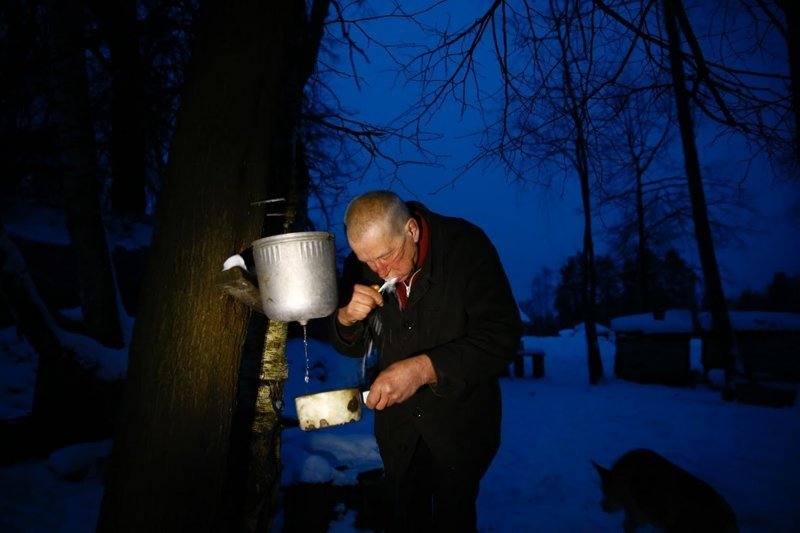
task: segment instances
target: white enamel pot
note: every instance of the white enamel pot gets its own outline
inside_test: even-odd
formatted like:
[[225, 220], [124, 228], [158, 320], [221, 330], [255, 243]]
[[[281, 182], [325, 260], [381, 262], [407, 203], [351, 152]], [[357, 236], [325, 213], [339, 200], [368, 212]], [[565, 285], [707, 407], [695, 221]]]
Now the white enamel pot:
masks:
[[295, 404], [300, 428], [305, 431], [360, 421], [362, 414], [361, 392], [356, 388], [345, 388], [296, 397]]

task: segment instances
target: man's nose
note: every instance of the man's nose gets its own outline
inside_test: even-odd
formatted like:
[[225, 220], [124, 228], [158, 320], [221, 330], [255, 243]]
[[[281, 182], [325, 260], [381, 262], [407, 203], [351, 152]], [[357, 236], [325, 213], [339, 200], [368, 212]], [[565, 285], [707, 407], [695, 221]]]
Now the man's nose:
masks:
[[379, 277], [384, 278], [389, 274], [390, 270], [386, 263], [382, 261], [375, 261], [368, 265]]

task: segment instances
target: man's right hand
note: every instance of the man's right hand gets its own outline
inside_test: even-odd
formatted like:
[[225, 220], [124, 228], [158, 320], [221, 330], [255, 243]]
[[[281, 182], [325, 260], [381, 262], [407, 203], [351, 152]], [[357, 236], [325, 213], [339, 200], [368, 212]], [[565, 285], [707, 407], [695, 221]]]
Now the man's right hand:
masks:
[[363, 320], [377, 307], [383, 306], [383, 297], [378, 291], [378, 286], [371, 286], [356, 284], [353, 289], [353, 294], [349, 303], [344, 307], [338, 309], [337, 318], [338, 322], [345, 326], [351, 326], [356, 323]]

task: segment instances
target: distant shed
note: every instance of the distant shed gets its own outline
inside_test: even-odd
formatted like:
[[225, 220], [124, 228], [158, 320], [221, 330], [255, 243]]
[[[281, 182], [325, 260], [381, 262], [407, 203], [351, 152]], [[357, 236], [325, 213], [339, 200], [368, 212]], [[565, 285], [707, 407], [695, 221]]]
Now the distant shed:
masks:
[[623, 316], [613, 319], [610, 324], [610, 328], [615, 334], [616, 351], [614, 365], [615, 375], [619, 378], [642, 383], [657, 383], [673, 385], [685, 385], [691, 383], [690, 341], [694, 328], [693, 318], [691, 310], [668, 310], [660, 312]]
[[[791, 313], [756, 311], [730, 311], [730, 317], [740, 355], [745, 371], [755, 374], [768, 374], [773, 377], [792, 380], [800, 380], [800, 313]], [[715, 348], [715, 342], [711, 335], [711, 314], [705, 311], [698, 316], [702, 339], [702, 361], [705, 370], [725, 367]]]
[[[595, 326], [598, 337], [611, 338], [611, 330], [606, 326], [601, 323], [596, 323]], [[585, 335], [585, 323], [578, 323], [573, 329], [575, 335]]]
[[545, 372], [544, 365], [545, 350], [541, 348], [539, 338], [534, 336], [522, 336], [520, 340], [520, 345], [515, 357], [513, 364], [513, 375], [516, 377], [524, 377], [525, 373], [526, 357], [531, 359], [532, 372], [531, 373], [534, 378], [539, 378], [544, 377]]

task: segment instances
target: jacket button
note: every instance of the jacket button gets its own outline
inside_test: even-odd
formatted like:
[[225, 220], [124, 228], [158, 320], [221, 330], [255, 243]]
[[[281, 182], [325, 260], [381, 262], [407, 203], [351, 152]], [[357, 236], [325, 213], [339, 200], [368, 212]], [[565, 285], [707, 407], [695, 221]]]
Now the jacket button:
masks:
[[404, 327], [406, 330], [410, 330], [413, 329], [414, 325], [414, 322], [409, 320], [404, 322]]
[[421, 410], [421, 409], [417, 408], [419, 409], [415, 409], [414, 414], [415, 417], [418, 418], [422, 418], [423, 414]]

